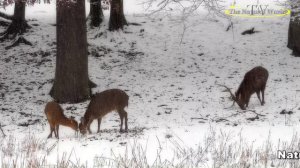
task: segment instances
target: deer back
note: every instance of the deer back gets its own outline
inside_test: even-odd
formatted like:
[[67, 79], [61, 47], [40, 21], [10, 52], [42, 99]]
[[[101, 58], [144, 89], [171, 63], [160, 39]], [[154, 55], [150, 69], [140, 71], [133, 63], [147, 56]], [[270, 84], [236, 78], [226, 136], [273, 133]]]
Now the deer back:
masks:
[[96, 94], [92, 97], [91, 101], [89, 104], [86, 112], [84, 118], [95, 119], [103, 116], [112, 111], [117, 110], [124, 109], [127, 105], [128, 107], [128, 101], [129, 97], [128, 96], [124, 91], [117, 89], [111, 89]]
[[65, 118], [65, 115], [63, 114], [63, 110], [59, 104], [55, 102], [48, 102], [45, 107], [45, 110], [44, 111], [48, 120], [51, 121], [57, 121], [61, 119], [61, 118]]

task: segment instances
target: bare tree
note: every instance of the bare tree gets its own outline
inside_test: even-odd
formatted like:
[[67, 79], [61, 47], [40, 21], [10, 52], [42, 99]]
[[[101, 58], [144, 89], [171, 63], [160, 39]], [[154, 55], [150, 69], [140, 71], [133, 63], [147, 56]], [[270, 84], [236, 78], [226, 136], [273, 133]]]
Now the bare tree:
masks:
[[52, 88], [50, 94], [53, 98], [59, 102], [68, 102], [72, 103], [79, 102], [85, 100], [90, 97], [91, 93], [91, 89], [89, 84], [88, 71], [87, 43], [87, 36], [85, 18], [85, 0], [79, 0], [75, 1], [71, 0], [57, 0], [57, 46], [56, 67], [54, 83]]

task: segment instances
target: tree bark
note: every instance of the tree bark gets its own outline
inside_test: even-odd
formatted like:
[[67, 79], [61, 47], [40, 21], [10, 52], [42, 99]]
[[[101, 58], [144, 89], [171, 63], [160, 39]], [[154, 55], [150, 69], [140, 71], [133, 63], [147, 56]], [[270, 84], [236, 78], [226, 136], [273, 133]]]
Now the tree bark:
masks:
[[120, 29], [123, 29], [124, 25], [127, 25], [127, 22], [125, 18], [123, 7], [123, 0], [112, 0], [111, 3], [110, 13], [109, 26], [109, 30], [112, 31]]
[[103, 17], [104, 17], [101, 5], [101, 0], [90, 0], [90, 20], [91, 18], [90, 26], [93, 27], [99, 27], [99, 26], [102, 22], [103, 21]]
[[[22, 34], [25, 33], [28, 28], [30, 28], [30, 27], [27, 23], [25, 19], [25, 14], [26, 2], [22, 0], [16, 0], [15, 3], [14, 14], [12, 18], [12, 21], [10, 25], [6, 31], [0, 34], [3, 35], [0, 40], [4, 40], [10, 38], [15, 38], [18, 34]], [[13, 37], [10, 37], [11, 36]]]
[[85, 0], [69, 1], [71, 0], [57, 0], [57, 45], [56, 68], [55, 77], [53, 87], [50, 92], [50, 95], [57, 101], [62, 103], [66, 102], [75, 103], [86, 100], [91, 94], [91, 90], [89, 86], [88, 69], [87, 39], [86, 25], [85, 20]]
[[292, 6], [292, 10], [291, 15], [289, 26], [288, 35], [288, 43], [287, 47], [293, 50], [293, 55], [299, 57], [300, 55], [300, 11], [297, 11], [300, 9], [296, 6]]

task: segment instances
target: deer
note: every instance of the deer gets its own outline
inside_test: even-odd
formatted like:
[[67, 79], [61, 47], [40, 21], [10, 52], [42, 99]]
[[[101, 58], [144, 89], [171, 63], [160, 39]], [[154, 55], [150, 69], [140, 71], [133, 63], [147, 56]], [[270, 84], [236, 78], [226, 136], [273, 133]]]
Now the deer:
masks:
[[[238, 90], [237, 90], [234, 95], [231, 91], [230, 88], [224, 85], [219, 85], [225, 87], [226, 89], [225, 91], [230, 93], [230, 94], [233, 101], [232, 107], [236, 101], [239, 107], [243, 110], [246, 110], [246, 107], [248, 107], [249, 101], [252, 94], [256, 93], [261, 105], [265, 105], [264, 95], [265, 89], [269, 74], [267, 70], [263, 67], [261, 66], [257, 66], [252, 69], [245, 74], [244, 78], [239, 86]], [[262, 99], [261, 101], [260, 92], [262, 95]]]
[[[128, 131], [127, 120], [127, 112], [123, 109], [128, 106], [128, 104], [129, 96], [123, 91], [119, 89], [110, 89], [96, 94], [92, 96], [91, 100], [84, 115], [81, 119], [81, 121], [79, 125], [79, 129], [82, 135], [86, 134], [87, 130], [88, 131], [90, 135], [92, 132], [90, 128], [91, 123], [96, 119], [98, 120], [98, 126], [97, 133], [101, 132], [100, 131], [100, 127], [102, 118], [107, 114], [113, 111], [116, 111], [119, 115], [121, 121], [120, 128], [120, 132], [127, 132]], [[122, 129], [124, 119], [125, 121], [125, 131]]]
[[48, 137], [49, 138], [53, 137], [52, 136], [53, 131], [54, 133], [56, 138], [59, 139], [59, 125], [61, 125], [69, 127], [76, 131], [74, 132], [77, 133], [78, 129], [78, 124], [76, 120], [72, 116], [69, 118], [68, 118], [64, 115], [62, 107], [57, 103], [53, 101], [51, 102], [49, 102], [46, 104], [44, 112], [45, 112], [48, 122], [50, 126], [50, 133]]

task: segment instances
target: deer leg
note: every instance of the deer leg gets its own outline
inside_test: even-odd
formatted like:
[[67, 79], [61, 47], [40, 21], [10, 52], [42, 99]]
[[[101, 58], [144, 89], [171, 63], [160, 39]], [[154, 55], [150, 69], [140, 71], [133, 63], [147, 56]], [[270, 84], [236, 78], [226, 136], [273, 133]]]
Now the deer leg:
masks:
[[264, 105], [265, 103], [264, 99], [264, 95], [265, 85], [261, 91], [262, 93], [262, 100], [261, 105]]
[[125, 132], [128, 132], [128, 117], [127, 119], [128, 114], [124, 109], [123, 112], [124, 110], [125, 120]]
[[123, 122], [125, 119], [125, 128], [124, 132], [127, 132], [128, 130], [128, 128], [127, 119], [128, 121], [127, 116], [127, 112], [123, 109], [122, 109], [117, 112], [119, 112], [120, 120], [121, 118], [120, 132], [123, 132], [122, 128], [123, 126]]
[[256, 91], [257, 96], [262, 106], [262, 101], [260, 97], [260, 91]]
[[247, 108], [250, 100], [250, 97], [246, 99], [246, 106]]
[[55, 125], [53, 129], [54, 129], [54, 135], [57, 139], [56, 127]]
[[53, 131], [54, 133], [54, 126], [53, 128], [50, 124], [50, 133], [47, 138], [51, 138], [52, 136]]
[[[122, 117], [123, 115], [123, 120], [125, 120], [125, 132], [129, 131], [128, 130], [128, 116], [127, 118], [128, 114], [123, 108], [121, 111]], [[120, 123], [123, 125], [123, 122]]]
[[58, 140], [59, 138], [59, 125], [56, 125], [55, 129], [54, 133], [55, 131], [55, 135]]
[[98, 118], [98, 128], [97, 133], [101, 132], [100, 131], [100, 127], [102, 118]]
[[121, 122], [120, 127], [120, 132], [123, 132], [122, 127], [123, 127], [123, 123], [124, 115], [122, 111], [123, 110], [119, 110], [118, 112], [120, 119]]
[[90, 135], [92, 133], [90, 127], [90, 126], [92, 122], [92, 120], [91, 120], [89, 121], [88, 121], [87, 125], [87, 129]]

